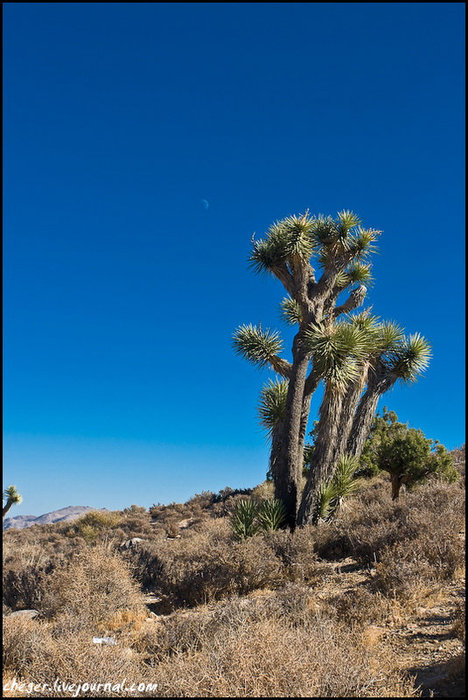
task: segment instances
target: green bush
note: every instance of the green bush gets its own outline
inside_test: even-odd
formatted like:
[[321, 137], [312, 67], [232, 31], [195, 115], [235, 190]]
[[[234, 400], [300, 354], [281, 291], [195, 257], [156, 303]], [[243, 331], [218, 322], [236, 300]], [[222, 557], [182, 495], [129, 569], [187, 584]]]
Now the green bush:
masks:
[[395, 413], [384, 407], [382, 416], [377, 415], [374, 420], [370, 435], [367, 441], [360, 460], [360, 466], [358, 474], [369, 476], [384, 470], [390, 474], [392, 489], [392, 498], [397, 501], [402, 485], [411, 490], [416, 484], [423, 483], [429, 476], [437, 476], [451, 482], [457, 480], [458, 474], [454, 466], [452, 456], [447, 452], [446, 448], [437, 441], [426, 438], [422, 431], [399, 422]]

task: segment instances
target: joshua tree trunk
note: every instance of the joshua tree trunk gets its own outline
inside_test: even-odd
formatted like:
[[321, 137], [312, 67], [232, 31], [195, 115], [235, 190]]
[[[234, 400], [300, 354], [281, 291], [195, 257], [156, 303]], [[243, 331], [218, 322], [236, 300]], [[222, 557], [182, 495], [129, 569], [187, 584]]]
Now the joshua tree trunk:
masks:
[[335, 464], [347, 450], [347, 445], [352, 429], [357, 406], [367, 380], [369, 367], [369, 363], [367, 362], [362, 365], [361, 373], [358, 378], [349, 386], [343, 399], [337, 434], [337, 440], [334, 455]]
[[303, 399], [298, 445], [298, 461], [299, 483], [302, 477], [304, 458], [304, 446], [310, 410], [311, 395], [305, 395]]
[[4, 519], [6, 515], [11, 508], [15, 501], [13, 500], [8, 499], [4, 506], [3, 507], [3, 517]]
[[284, 418], [282, 422], [284, 428], [277, 434], [277, 450], [274, 460], [275, 494], [284, 504], [286, 511], [286, 523], [291, 529], [295, 528], [298, 503], [298, 496], [303, 459], [303, 446], [300, 447], [301, 439], [301, 432], [304, 428], [303, 397], [309, 360], [302, 342], [301, 334], [299, 332], [294, 340], [293, 351], [294, 360], [289, 381]]
[[350, 435], [348, 440], [347, 449], [348, 454], [353, 456], [360, 457], [371, 428], [372, 422], [380, 396], [388, 390], [393, 384], [396, 379], [387, 377], [380, 377], [372, 372], [369, 376], [368, 388], [361, 398], [354, 418]]
[[342, 393], [327, 385], [320, 412], [320, 419], [318, 432], [312, 456], [312, 460], [308, 479], [304, 489], [297, 518], [298, 525], [304, 525], [311, 522], [316, 522], [317, 518], [316, 508], [318, 495], [322, 484], [330, 477], [334, 464], [334, 447], [337, 437], [338, 425], [343, 399]]

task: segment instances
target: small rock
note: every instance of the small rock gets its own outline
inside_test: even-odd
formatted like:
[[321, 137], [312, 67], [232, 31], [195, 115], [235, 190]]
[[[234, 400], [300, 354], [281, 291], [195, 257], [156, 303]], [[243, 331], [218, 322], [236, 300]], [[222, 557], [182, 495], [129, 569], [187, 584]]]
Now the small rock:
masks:
[[138, 543], [146, 541], [142, 538], [136, 537], [121, 543], [120, 547], [124, 549], [128, 549], [138, 544]]
[[195, 520], [193, 517], [191, 517], [178, 522], [177, 524], [180, 529], [185, 529], [191, 526]]
[[92, 640], [94, 644], [115, 645], [117, 644], [116, 640], [112, 637], [93, 637], [93, 639]]

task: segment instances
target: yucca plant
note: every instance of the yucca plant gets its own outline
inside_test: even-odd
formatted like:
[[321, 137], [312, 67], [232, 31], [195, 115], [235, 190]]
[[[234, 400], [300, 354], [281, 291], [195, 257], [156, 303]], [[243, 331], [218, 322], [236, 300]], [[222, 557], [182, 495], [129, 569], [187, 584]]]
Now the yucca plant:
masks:
[[7, 513], [14, 504], [18, 504], [22, 502], [22, 497], [19, 493], [14, 485], [10, 485], [10, 486], [6, 488], [3, 495], [5, 500], [5, 504], [3, 506], [3, 519]]
[[263, 531], [268, 531], [277, 530], [284, 524], [286, 517], [286, 512], [283, 503], [276, 499], [269, 499], [261, 502], [258, 512], [258, 519], [260, 527]]
[[355, 457], [344, 455], [338, 461], [333, 476], [325, 483], [321, 484], [319, 489], [317, 503], [316, 507], [317, 511], [316, 518], [328, 519], [334, 514], [341, 504], [341, 502], [352, 494], [359, 488], [360, 480], [354, 478], [354, 475], [359, 465], [359, 460]]
[[[256, 271], [270, 273], [282, 283], [287, 294], [281, 305], [283, 319], [290, 325], [296, 325], [291, 362], [280, 356], [283, 344], [277, 331], [250, 325], [241, 326], [234, 334], [234, 350], [258, 366], [272, 369], [281, 377], [262, 390], [260, 415], [271, 439], [270, 470], [274, 482], [275, 498], [283, 503], [286, 514], [284, 524], [292, 528], [312, 521], [319, 493], [331, 479], [341, 457], [346, 453], [358, 456], [364, 444], [380, 395], [400, 379], [407, 382], [419, 375], [427, 363], [429, 348], [426, 340], [417, 335], [406, 338], [398, 326], [377, 321], [368, 311], [353, 318], [349, 314], [364, 303], [372, 277], [369, 255], [373, 253], [380, 231], [363, 227], [360, 218], [353, 212], [344, 209], [334, 217], [305, 213], [288, 217], [273, 223], [262, 240], [254, 240], [249, 262]], [[304, 459], [304, 445], [312, 395], [322, 382], [325, 390], [313, 449], [308, 456], [310, 460], [306, 486], [301, 495], [301, 482]], [[349, 315], [345, 323], [339, 319]]]
[[250, 500], [241, 500], [236, 505], [231, 516], [231, 525], [233, 533], [236, 539], [242, 540], [252, 536], [258, 532], [260, 528], [260, 525], [258, 519], [259, 506], [257, 502]]

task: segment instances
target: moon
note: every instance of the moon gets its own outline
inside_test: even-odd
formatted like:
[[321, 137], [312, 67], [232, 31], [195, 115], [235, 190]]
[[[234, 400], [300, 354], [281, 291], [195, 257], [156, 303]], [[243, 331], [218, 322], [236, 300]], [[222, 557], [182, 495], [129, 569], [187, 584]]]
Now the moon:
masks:
[[202, 199], [201, 201], [202, 205], [206, 211], [209, 207], [209, 203], [206, 199]]

